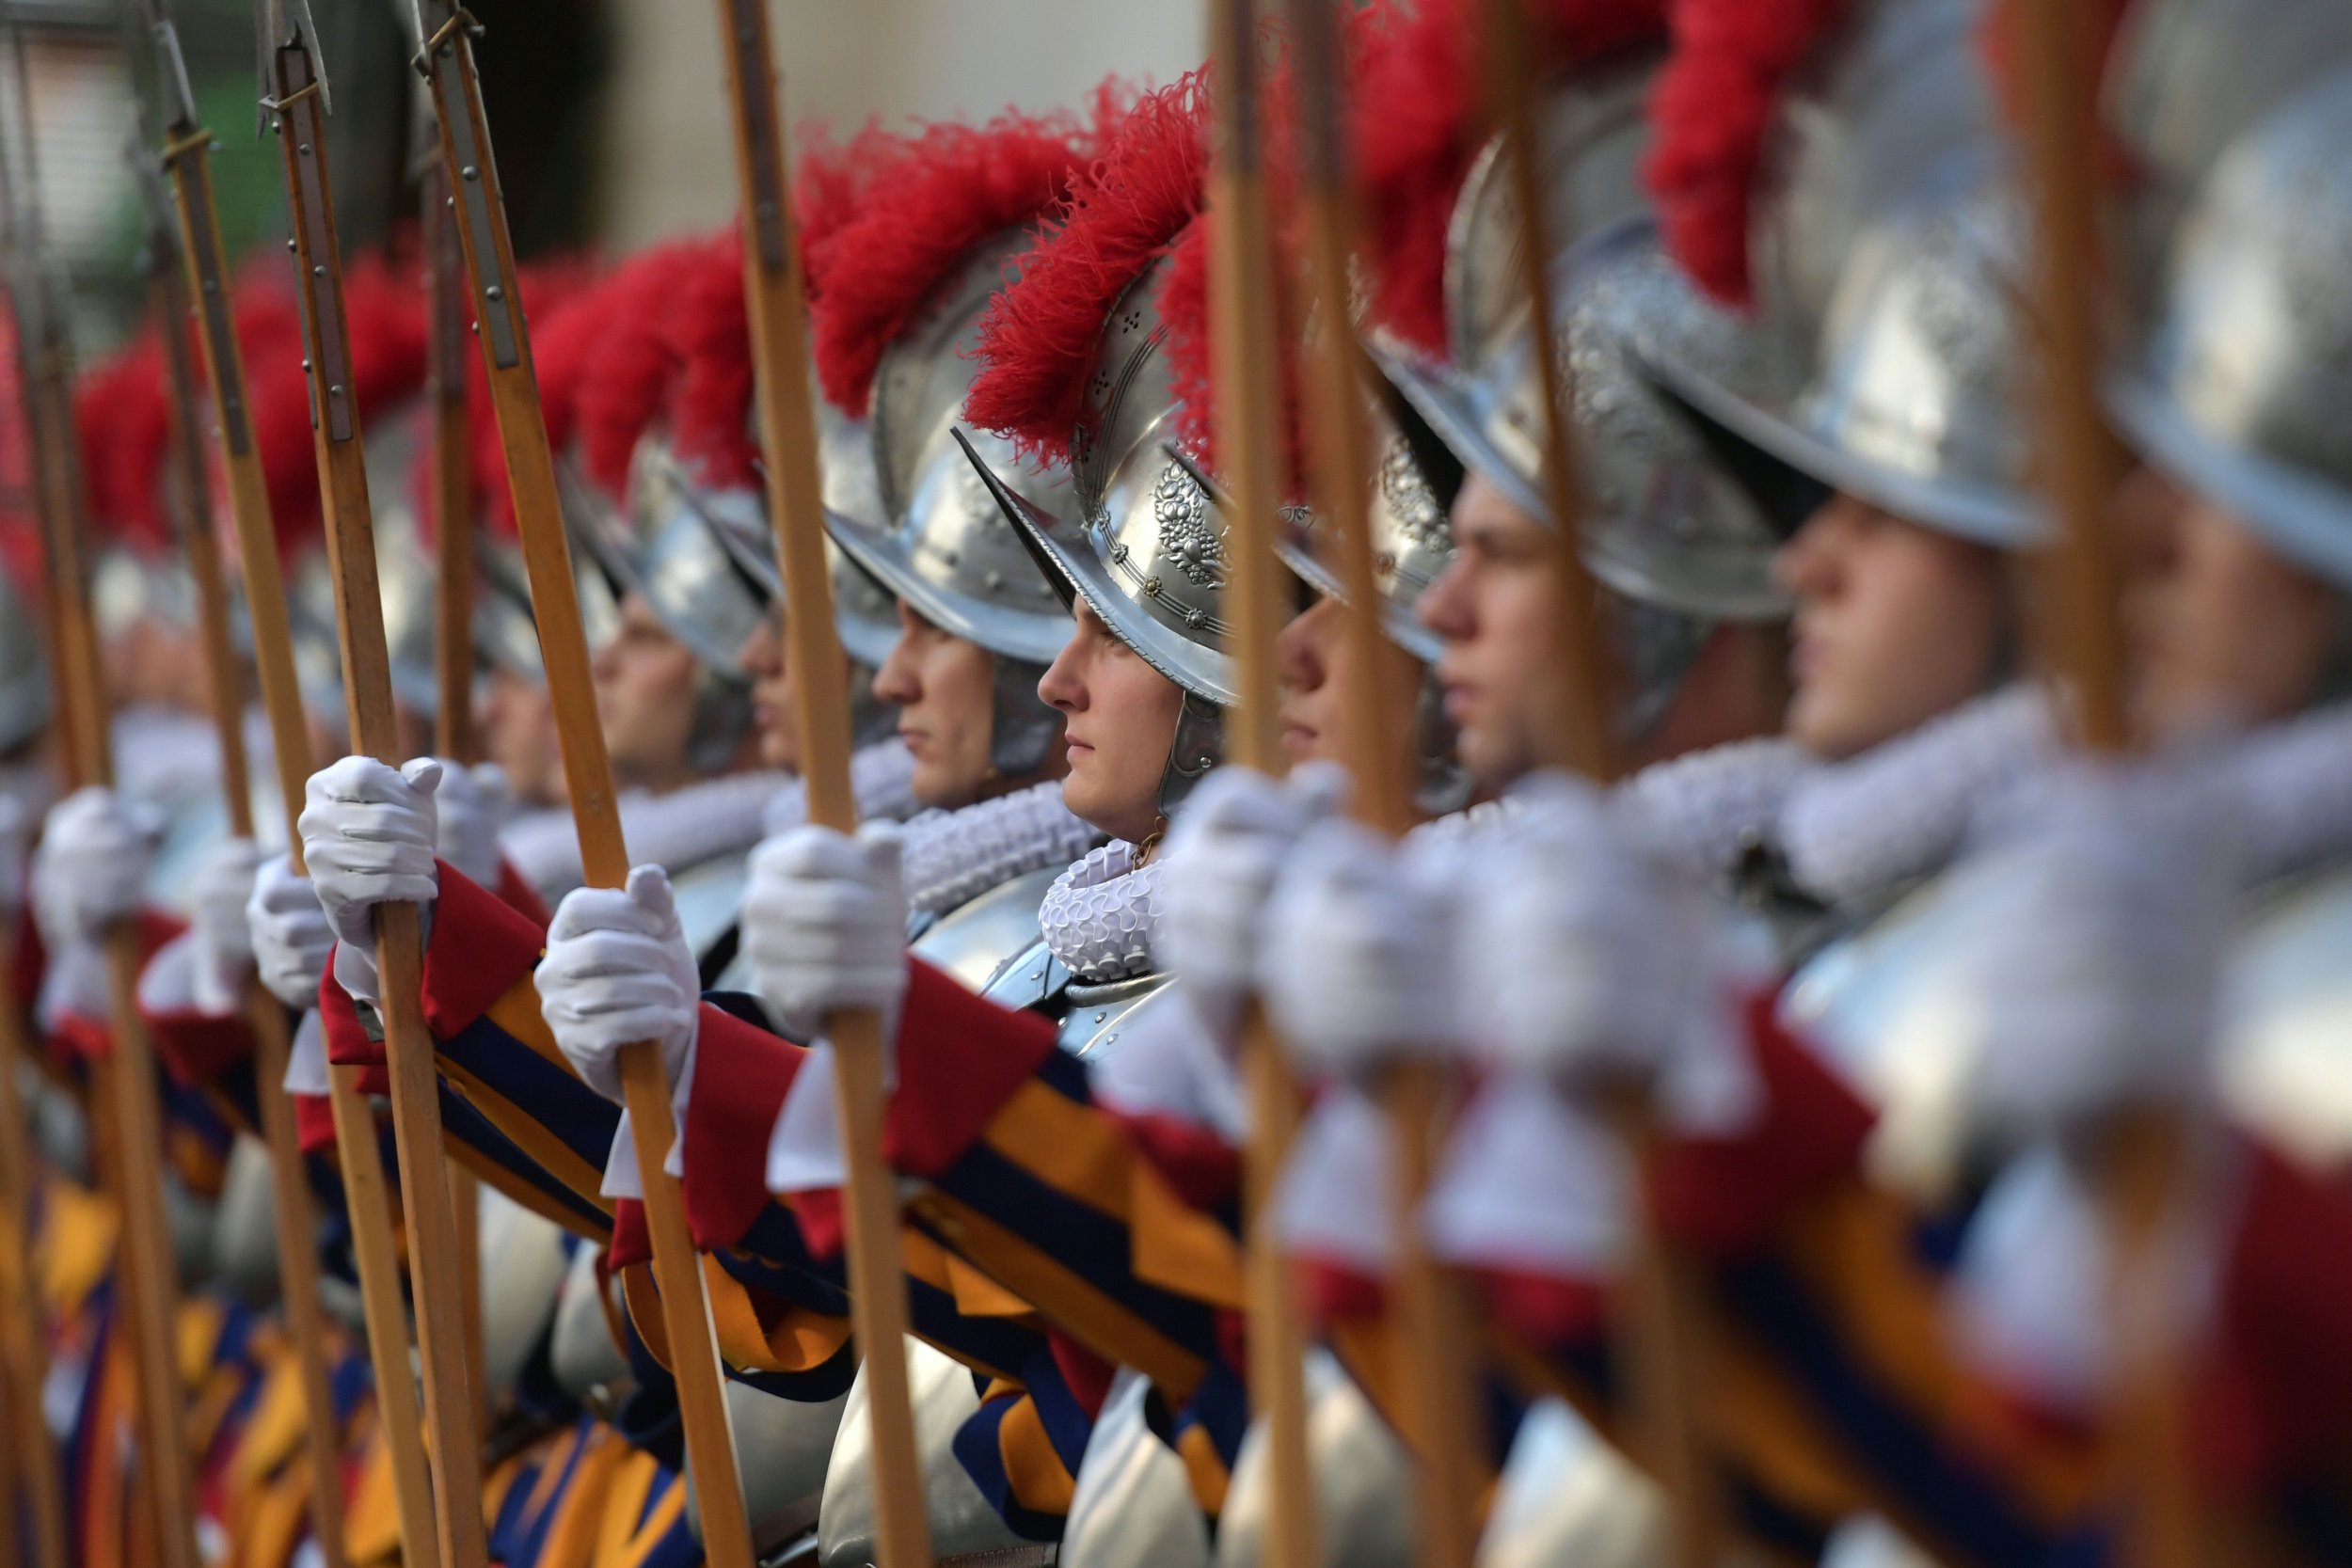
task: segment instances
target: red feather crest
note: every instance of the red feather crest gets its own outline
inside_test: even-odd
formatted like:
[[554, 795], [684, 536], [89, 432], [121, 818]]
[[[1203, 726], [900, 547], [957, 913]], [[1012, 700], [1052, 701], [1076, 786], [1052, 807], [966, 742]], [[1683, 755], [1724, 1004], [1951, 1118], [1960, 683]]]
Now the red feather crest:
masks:
[[977, 356], [984, 366], [965, 401], [971, 423], [1009, 436], [1027, 456], [1065, 457], [1081, 410], [1084, 388], [1105, 318], [1118, 298], [1183, 232], [1201, 209], [1208, 151], [1205, 135], [1208, 95], [1204, 73], [1195, 72], [1168, 88], [1146, 95], [1135, 105], [1041, 245], [1019, 260], [1020, 278], [996, 296], [983, 321]]
[[1066, 198], [1103, 138], [1071, 115], [1030, 117], [1009, 111], [981, 127], [938, 121], [888, 145], [871, 144], [858, 211], [819, 244], [810, 246], [813, 354], [821, 388], [834, 404], [861, 418], [866, 409], [873, 374], [882, 352], [981, 242], [1009, 230], [1037, 223]]

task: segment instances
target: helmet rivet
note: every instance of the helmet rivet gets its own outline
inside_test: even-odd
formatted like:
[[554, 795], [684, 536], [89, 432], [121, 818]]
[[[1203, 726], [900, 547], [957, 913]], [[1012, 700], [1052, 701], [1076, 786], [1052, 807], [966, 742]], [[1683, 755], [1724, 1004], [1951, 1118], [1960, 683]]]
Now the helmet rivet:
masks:
[[1142, 585], [1143, 592], [1149, 596], [1157, 596], [1162, 589], [1159, 577], [1154, 576], [1146, 578]]

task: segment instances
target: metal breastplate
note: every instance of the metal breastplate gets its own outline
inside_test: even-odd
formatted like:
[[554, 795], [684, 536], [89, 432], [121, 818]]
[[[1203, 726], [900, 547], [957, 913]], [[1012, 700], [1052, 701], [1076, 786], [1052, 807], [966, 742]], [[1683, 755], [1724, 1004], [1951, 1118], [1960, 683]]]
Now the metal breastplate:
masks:
[[1481, 1568], [1643, 1568], [1666, 1557], [1665, 1513], [1658, 1486], [1602, 1440], [1565, 1402], [1546, 1399], [1528, 1412], [1510, 1449], [1481, 1545]]
[[1038, 911], [1048, 890], [1065, 868], [1058, 863], [1015, 877], [941, 914], [912, 942], [912, 952], [970, 988], [988, 995], [991, 984], [1042, 944]]
[[[970, 1559], [1007, 1568], [1052, 1562], [1052, 1549], [1024, 1542], [1004, 1524], [953, 1453], [954, 1435], [979, 1406], [973, 1372], [936, 1350], [911, 1338], [906, 1341], [911, 1399], [935, 1561], [944, 1565]], [[862, 1568], [878, 1560], [867, 1384], [862, 1367], [847, 1397], [824, 1481], [819, 1513], [818, 1560], [820, 1568]]]
[[215, 788], [168, 805], [166, 831], [149, 864], [145, 885], [146, 901], [151, 906], [186, 917], [191, 877], [204, 855], [228, 834], [228, 815], [224, 797]]
[[2352, 1164], [2352, 864], [2341, 864], [2269, 888], [2257, 899], [2233, 945], [2225, 974], [2217, 1068], [2223, 1095], [2232, 1111], [2296, 1156], [2326, 1169]]
[[1079, 1470], [1059, 1560], [1064, 1568], [1209, 1568], [1211, 1558], [1206, 1521], [1193, 1494], [1184, 1461], [1149, 1425], [1146, 1411], [1151, 1384], [1130, 1369], [1122, 1369], [1091, 1431]]
[[[819, 1402], [787, 1400], [742, 1383], [729, 1381], [723, 1390], [739, 1473], [755, 1552], [764, 1556], [808, 1534], [817, 1522], [829, 1459], [850, 1395]], [[697, 1540], [703, 1539], [698, 1503], [691, 1489], [687, 1506], [689, 1527]]]
[[733, 853], [717, 856], [670, 875], [678, 915], [690, 949], [699, 959], [737, 925], [748, 879], [748, 853]]
[[1965, 1154], [1967, 1096], [1963, 1092], [1982, 1050], [1983, 982], [1961, 956], [1971, 946], [1964, 935], [1998, 912], [1985, 908], [1985, 880], [1964, 862], [1909, 893], [1875, 920], [1825, 946], [1795, 973], [1781, 997], [1781, 1017], [1815, 1045], [1881, 1113], [1867, 1153], [1873, 1173], [1920, 1198], [1931, 1200], [1948, 1192]]

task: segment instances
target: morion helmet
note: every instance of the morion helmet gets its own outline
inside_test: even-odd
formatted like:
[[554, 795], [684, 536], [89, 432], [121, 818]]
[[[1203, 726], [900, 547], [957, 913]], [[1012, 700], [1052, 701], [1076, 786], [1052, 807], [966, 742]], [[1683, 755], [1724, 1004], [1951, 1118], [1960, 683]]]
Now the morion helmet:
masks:
[[1977, 43], [1977, 0], [1864, 0], [1834, 39], [1788, 38], [1731, 67], [1772, 101], [1761, 140], [1707, 148], [1724, 61], [1695, 46], [1670, 66], [1657, 99], [1661, 145], [1649, 166], [1676, 254], [1710, 291], [1734, 303], [1756, 302], [1774, 356], [1762, 388], [1740, 386], [1672, 343], [1644, 349], [1649, 369], [1712, 428], [1708, 432], [1909, 520], [2002, 549], [2033, 543], [2042, 525], [2026, 488], [2028, 442], [2016, 415], [2026, 390], [2022, 306], [2027, 285], [2027, 225]]

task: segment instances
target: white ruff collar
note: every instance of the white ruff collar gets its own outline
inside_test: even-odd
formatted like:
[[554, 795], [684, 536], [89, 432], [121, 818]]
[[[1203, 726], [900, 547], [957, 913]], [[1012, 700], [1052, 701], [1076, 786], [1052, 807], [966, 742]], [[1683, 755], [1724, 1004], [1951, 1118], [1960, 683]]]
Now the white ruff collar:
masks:
[[1821, 766], [1793, 743], [1779, 737], [1766, 737], [1724, 744], [1654, 764], [1627, 779], [1617, 793], [1655, 828], [1658, 845], [1686, 860], [1693, 873], [1711, 882], [1730, 873], [1754, 836], [1776, 817], [1794, 790]]
[[1067, 864], [1097, 844], [1104, 835], [1067, 810], [1058, 782], [1047, 782], [953, 811], [930, 810], [908, 820], [902, 843], [902, 866], [911, 908], [919, 912], [944, 913], [1011, 879], [1052, 864]]
[[1940, 866], [1955, 852], [1977, 814], [1987, 802], [2048, 764], [2058, 754], [2058, 732], [2044, 692], [2034, 687], [2013, 687], [1977, 700], [1851, 760], [1812, 769], [1795, 783], [1780, 811], [1774, 837], [1797, 883], [1816, 896], [1834, 904], [1877, 893]]
[[1164, 907], [1159, 889], [1165, 863], [1136, 865], [1136, 847], [1128, 841], [1115, 840], [1088, 853], [1052, 884], [1041, 907], [1040, 923], [1048, 949], [1081, 984], [1097, 984], [1152, 973], [1152, 939]]
[[2352, 854], [2352, 702], [2321, 709], [2246, 736], [2218, 762], [2221, 785], [2231, 803], [2245, 882], [2251, 887]]

